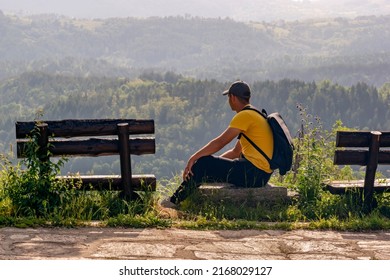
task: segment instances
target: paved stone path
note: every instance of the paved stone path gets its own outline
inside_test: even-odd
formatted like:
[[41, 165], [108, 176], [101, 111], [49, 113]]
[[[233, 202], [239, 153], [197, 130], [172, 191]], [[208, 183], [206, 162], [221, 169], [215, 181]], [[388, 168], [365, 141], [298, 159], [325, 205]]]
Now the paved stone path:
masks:
[[253, 259], [276, 260], [342, 260], [370, 259], [390, 260], [390, 231], [366, 232], [362, 233], [348, 232], [296, 230], [292, 231], [264, 230], [242, 230], [200, 231], [177, 229], [134, 229], [90, 227], [73, 229], [57, 228], [33, 228], [21, 229], [20, 228], [0, 228], [0, 260], [37, 259], [115, 259], [142, 260], [164, 259], [215, 260], [249, 260]]

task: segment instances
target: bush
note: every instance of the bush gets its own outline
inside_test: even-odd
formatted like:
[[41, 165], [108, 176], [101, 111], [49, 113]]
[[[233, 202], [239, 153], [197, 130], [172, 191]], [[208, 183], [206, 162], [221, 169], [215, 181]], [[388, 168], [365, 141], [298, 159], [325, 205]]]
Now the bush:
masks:
[[[72, 190], [66, 190], [66, 186], [55, 178], [65, 160], [61, 158], [58, 162], [54, 163], [49, 160], [42, 161], [42, 156], [50, 157], [49, 153], [42, 155], [41, 150], [38, 144], [39, 135], [39, 131], [34, 130], [30, 140], [25, 151], [26, 158], [20, 164], [12, 165], [10, 161], [3, 160], [3, 170], [2, 182], [5, 196], [9, 198], [12, 204], [12, 209], [15, 215], [26, 216], [44, 217], [51, 213], [60, 205], [69, 201], [73, 194]], [[23, 165], [27, 169], [22, 169]]]

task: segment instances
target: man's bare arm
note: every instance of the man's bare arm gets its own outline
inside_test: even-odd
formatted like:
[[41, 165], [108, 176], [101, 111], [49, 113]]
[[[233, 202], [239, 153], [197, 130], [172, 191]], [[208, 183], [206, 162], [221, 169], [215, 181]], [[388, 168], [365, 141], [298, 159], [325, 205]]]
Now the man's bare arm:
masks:
[[241, 145], [239, 141], [237, 141], [235, 147], [231, 149], [222, 154], [221, 157], [227, 158], [230, 159], [235, 159], [240, 157], [242, 149], [241, 150]]
[[229, 127], [220, 135], [212, 140], [207, 144], [192, 155], [188, 161], [187, 165], [184, 170], [183, 175], [183, 179], [185, 180], [189, 175], [193, 175], [192, 171], [192, 167], [195, 162], [200, 158], [204, 156], [212, 155], [220, 150], [233, 140], [235, 138], [236, 138], [241, 131], [238, 129]]

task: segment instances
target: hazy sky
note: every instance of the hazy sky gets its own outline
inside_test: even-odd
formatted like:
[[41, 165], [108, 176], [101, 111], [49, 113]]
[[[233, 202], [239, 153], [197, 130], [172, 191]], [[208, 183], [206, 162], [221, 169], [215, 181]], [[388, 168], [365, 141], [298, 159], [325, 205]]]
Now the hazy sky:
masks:
[[336, 16], [355, 16], [365, 14], [390, 13], [390, 0], [239, 0], [241, 1], [233, 0], [0, 0], [0, 10], [6, 13], [16, 13], [25, 15], [47, 13], [62, 15], [79, 18], [135, 17], [168, 16], [187, 15], [205, 17], [228, 17], [238, 20], [260, 20], [289, 19], [302, 17], [317, 16], [327, 17]]

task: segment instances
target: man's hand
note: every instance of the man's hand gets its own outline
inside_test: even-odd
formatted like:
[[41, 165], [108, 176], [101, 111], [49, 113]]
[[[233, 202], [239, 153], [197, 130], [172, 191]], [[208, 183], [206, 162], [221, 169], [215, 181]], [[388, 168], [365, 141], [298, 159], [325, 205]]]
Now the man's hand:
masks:
[[187, 164], [183, 172], [183, 180], [185, 181], [190, 178], [190, 177], [194, 175], [192, 171], [192, 166], [194, 165], [195, 161], [192, 156], [187, 163]]

